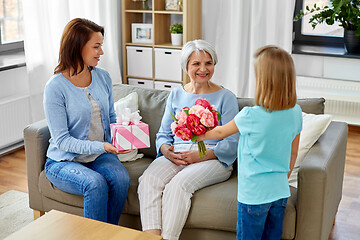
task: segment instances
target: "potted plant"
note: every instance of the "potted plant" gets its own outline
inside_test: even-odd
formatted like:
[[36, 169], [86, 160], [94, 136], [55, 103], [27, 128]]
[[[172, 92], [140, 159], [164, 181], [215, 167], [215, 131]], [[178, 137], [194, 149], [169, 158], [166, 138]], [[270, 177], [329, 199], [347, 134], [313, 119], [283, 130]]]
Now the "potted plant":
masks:
[[170, 27], [171, 39], [172, 45], [177, 46], [183, 45], [182, 44], [182, 38], [183, 28], [182, 24], [178, 23], [174, 24], [173, 23]]
[[306, 11], [301, 10], [294, 18], [294, 22], [299, 20], [306, 15], [316, 13], [310, 18], [309, 22], [314, 29], [318, 24], [325, 23], [332, 26], [335, 22], [339, 22], [339, 25], [344, 28], [344, 38], [345, 48], [348, 53], [360, 53], [360, 0], [330, 0], [330, 6], [320, 7], [315, 4], [312, 8], [306, 5]]

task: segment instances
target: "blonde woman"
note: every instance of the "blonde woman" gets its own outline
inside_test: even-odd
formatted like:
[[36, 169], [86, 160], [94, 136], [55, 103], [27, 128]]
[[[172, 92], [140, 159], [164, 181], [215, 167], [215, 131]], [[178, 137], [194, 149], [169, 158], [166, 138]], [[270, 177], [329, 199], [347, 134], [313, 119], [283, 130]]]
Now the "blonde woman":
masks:
[[212, 139], [221, 139], [240, 132], [240, 136], [238, 148], [238, 208], [237, 239], [280, 239], [282, 235], [282, 226], [285, 209], [290, 192], [288, 178], [294, 166], [297, 155], [300, 135], [302, 128], [302, 110], [296, 103], [296, 92], [294, 64], [291, 57], [287, 52], [276, 46], [266, 46], [257, 50], [255, 57], [256, 94], [255, 98], [256, 106], [252, 107], [246, 107], [231, 121], [227, 124], [216, 128], [199, 137], [197, 141]]

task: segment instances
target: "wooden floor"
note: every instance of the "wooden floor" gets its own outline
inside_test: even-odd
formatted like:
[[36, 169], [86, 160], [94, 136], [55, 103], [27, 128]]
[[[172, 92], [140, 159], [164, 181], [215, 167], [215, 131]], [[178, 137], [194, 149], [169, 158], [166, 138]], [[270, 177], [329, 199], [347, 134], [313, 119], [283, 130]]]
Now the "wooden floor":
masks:
[[[360, 159], [360, 127], [349, 126], [349, 130], [344, 178], [343, 193], [342, 199], [338, 211], [334, 227], [330, 235], [329, 240], [351, 240], [360, 239]], [[21, 149], [0, 158], [0, 194], [12, 189], [24, 192], [27, 192], [26, 166], [24, 149]]]

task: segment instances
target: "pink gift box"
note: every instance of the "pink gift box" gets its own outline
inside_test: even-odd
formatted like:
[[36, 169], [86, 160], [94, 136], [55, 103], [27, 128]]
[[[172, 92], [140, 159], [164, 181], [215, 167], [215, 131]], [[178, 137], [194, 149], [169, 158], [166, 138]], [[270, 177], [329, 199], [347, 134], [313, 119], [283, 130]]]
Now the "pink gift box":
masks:
[[140, 122], [139, 124], [124, 125], [117, 123], [110, 124], [111, 130], [111, 141], [114, 146], [119, 150], [123, 150], [136, 149], [146, 148], [150, 147], [149, 129], [148, 124]]

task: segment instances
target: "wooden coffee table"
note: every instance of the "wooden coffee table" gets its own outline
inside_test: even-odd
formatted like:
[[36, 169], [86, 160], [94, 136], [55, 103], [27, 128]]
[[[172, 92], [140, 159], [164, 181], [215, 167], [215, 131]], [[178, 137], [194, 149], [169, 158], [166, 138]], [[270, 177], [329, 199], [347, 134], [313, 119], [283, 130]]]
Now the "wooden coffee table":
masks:
[[100, 239], [109, 240], [115, 239], [134, 240], [159, 240], [163, 239], [162, 237], [139, 231], [94, 220], [58, 211], [52, 210], [33, 222], [32, 222], [6, 238], [6, 240], [32, 239], [41, 240], [62, 240], [66, 239], [77, 240], [91, 239], [102, 240]]

